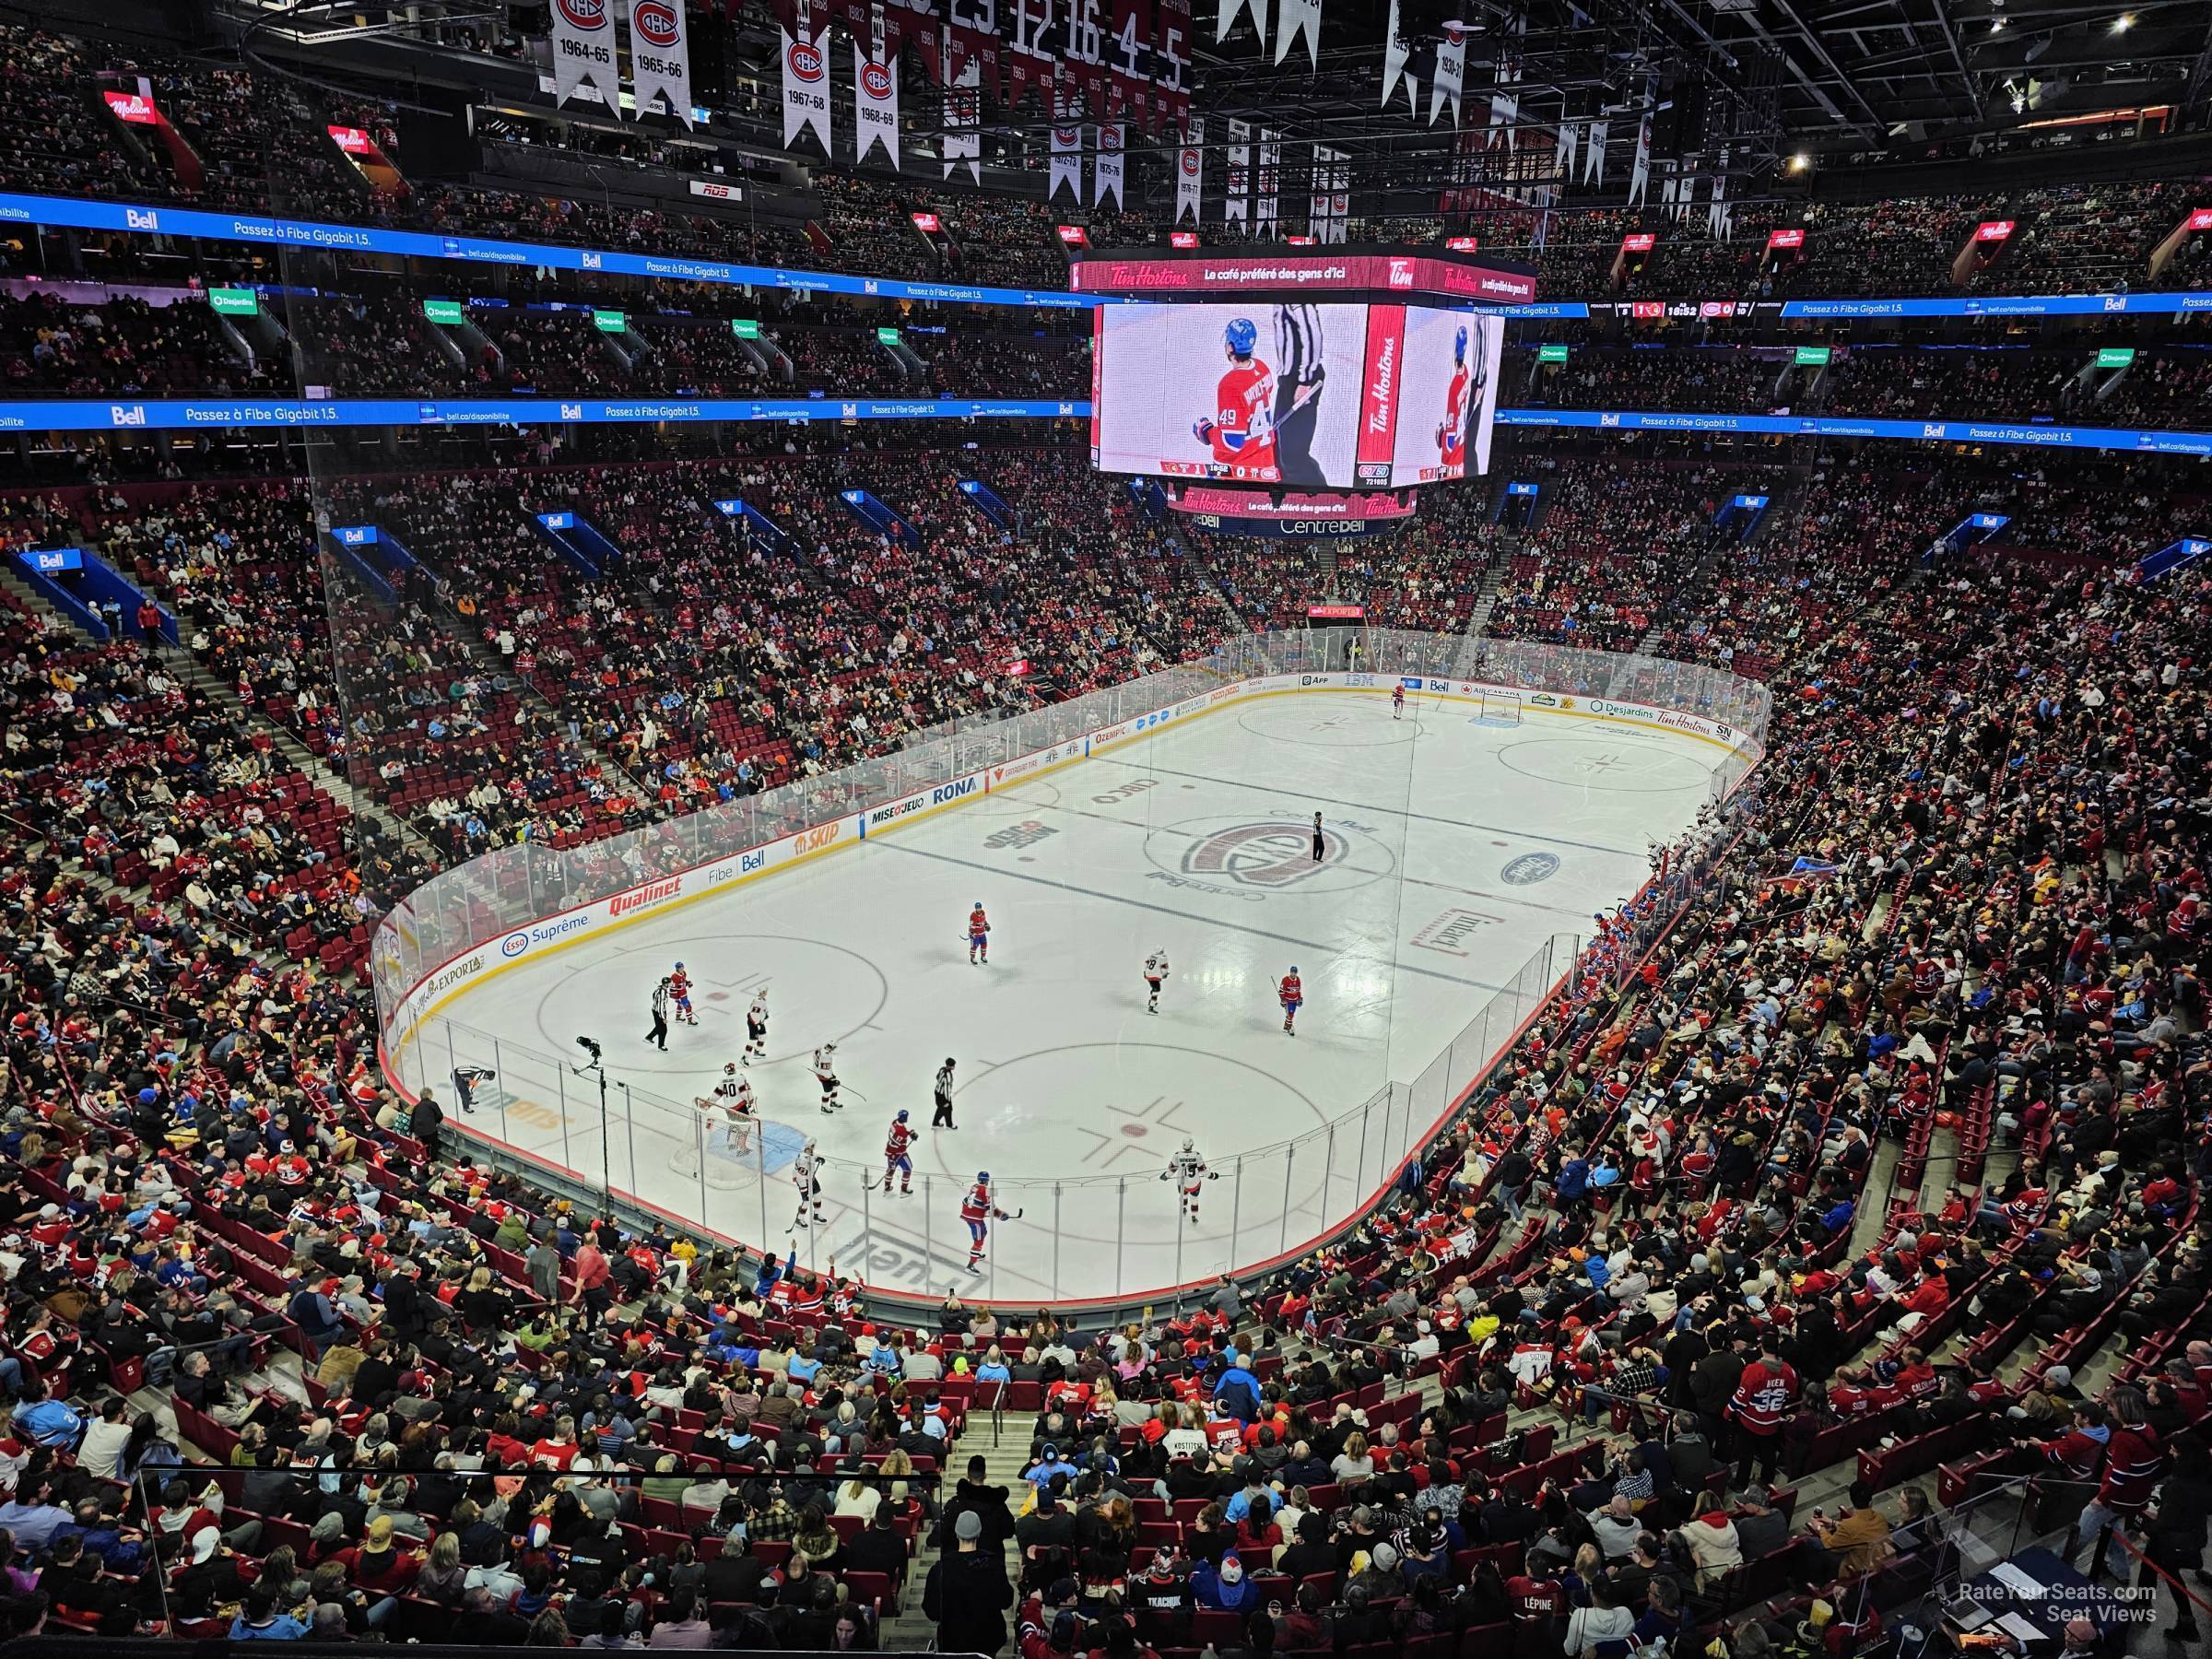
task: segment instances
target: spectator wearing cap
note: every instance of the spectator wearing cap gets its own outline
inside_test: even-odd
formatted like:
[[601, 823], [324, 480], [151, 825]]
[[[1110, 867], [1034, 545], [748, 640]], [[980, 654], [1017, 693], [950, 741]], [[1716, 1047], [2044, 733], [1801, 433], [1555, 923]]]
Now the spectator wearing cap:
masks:
[[1014, 1606], [1014, 1591], [997, 1549], [985, 1549], [983, 1518], [975, 1509], [965, 1509], [956, 1517], [952, 1528], [954, 1549], [933, 1564], [924, 1587], [923, 1610], [936, 1627], [939, 1651], [995, 1653], [1008, 1640], [1005, 1613]]

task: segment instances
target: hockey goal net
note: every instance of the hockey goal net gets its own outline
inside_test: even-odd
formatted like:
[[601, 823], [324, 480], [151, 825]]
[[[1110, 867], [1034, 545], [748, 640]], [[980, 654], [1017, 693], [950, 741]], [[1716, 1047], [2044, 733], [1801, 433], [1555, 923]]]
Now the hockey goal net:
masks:
[[1518, 691], [1491, 691], [1481, 693], [1477, 718], [1488, 724], [1514, 726], [1522, 724], [1522, 700]]

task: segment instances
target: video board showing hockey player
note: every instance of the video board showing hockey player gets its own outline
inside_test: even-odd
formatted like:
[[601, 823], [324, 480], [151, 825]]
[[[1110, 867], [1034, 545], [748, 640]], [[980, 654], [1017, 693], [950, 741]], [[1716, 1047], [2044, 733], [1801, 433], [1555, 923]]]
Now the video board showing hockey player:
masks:
[[1100, 308], [1094, 370], [1093, 461], [1102, 471], [1210, 479], [1246, 484], [1348, 488], [1353, 481], [1367, 309], [1364, 305], [1253, 303], [1245, 305], [1137, 305]]
[[1502, 319], [1469, 312], [1407, 306], [1391, 479], [1394, 488], [1451, 480], [1487, 473], [1491, 444], [1503, 333]]

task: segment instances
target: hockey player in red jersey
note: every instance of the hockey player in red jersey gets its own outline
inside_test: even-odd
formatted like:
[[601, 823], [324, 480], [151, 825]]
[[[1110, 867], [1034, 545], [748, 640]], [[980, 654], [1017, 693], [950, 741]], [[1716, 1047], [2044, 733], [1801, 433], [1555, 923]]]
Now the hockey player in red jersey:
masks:
[[1280, 982], [1278, 987], [1278, 999], [1284, 1010], [1283, 1029], [1287, 1033], [1295, 1035], [1294, 1022], [1296, 1015], [1302, 1004], [1302, 983], [1297, 968], [1294, 964]]
[[975, 902], [968, 918], [969, 959], [972, 966], [980, 959], [986, 966], [988, 962], [988, 937], [990, 926], [981, 900]]
[[990, 1221], [1018, 1218], [1022, 1212], [1018, 1208], [1010, 1214], [998, 1207], [993, 1198], [989, 1171], [979, 1171], [975, 1182], [964, 1196], [960, 1207], [960, 1217], [970, 1229], [971, 1242], [967, 1270], [979, 1275]]
[[1208, 446], [1219, 476], [1266, 482], [1279, 477], [1274, 434], [1276, 387], [1274, 370], [1256, 358], [1257, 328], [1249, 318], [1238, 317], [1227, 324], [1223, 349], [1230, 365], [1218, 382], [1214, 416], [1198, 418], [1193, 425], [1194, 436]]
[[912, 1175], [911, 1147], [915, 1135], [909, 1124], [909, 1112], [902, 1108], [898, 1112], [887, 1134], [885, 1154], [887, 1165], [882, 1189], [887, 1193], [891, 1192], [894, 1175], [901, 1178], [901, 1194], [912, 1195]]
[[697, 1026], [698, 1022], [690, 996], [691, 982], [683, 962], [677, 961], [669, 981], [670, 993], [675, 1005], [678, 1020]]
[[1457, 331], [1453, 348], [1454, 371], [1448, 388], [1446, 406], [1435, 438], [1441, 465], [1448, 468], [1465, 467], [1465, 421], [1472, 382], [1467, 360], [1469, 335], [1464, 324]]

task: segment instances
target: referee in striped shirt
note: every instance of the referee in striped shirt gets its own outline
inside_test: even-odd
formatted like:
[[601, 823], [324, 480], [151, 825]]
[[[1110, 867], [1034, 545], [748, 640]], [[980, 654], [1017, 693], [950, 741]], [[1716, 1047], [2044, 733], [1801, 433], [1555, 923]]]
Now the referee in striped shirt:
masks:
[[665, 1052], [668, 1030], [668, 1014], [671, 994], [671, 979], [663, 977], [652, 994], [651, 1004], [653, 1025], [646, 1041], [655, 1043], [661, 1052]]

